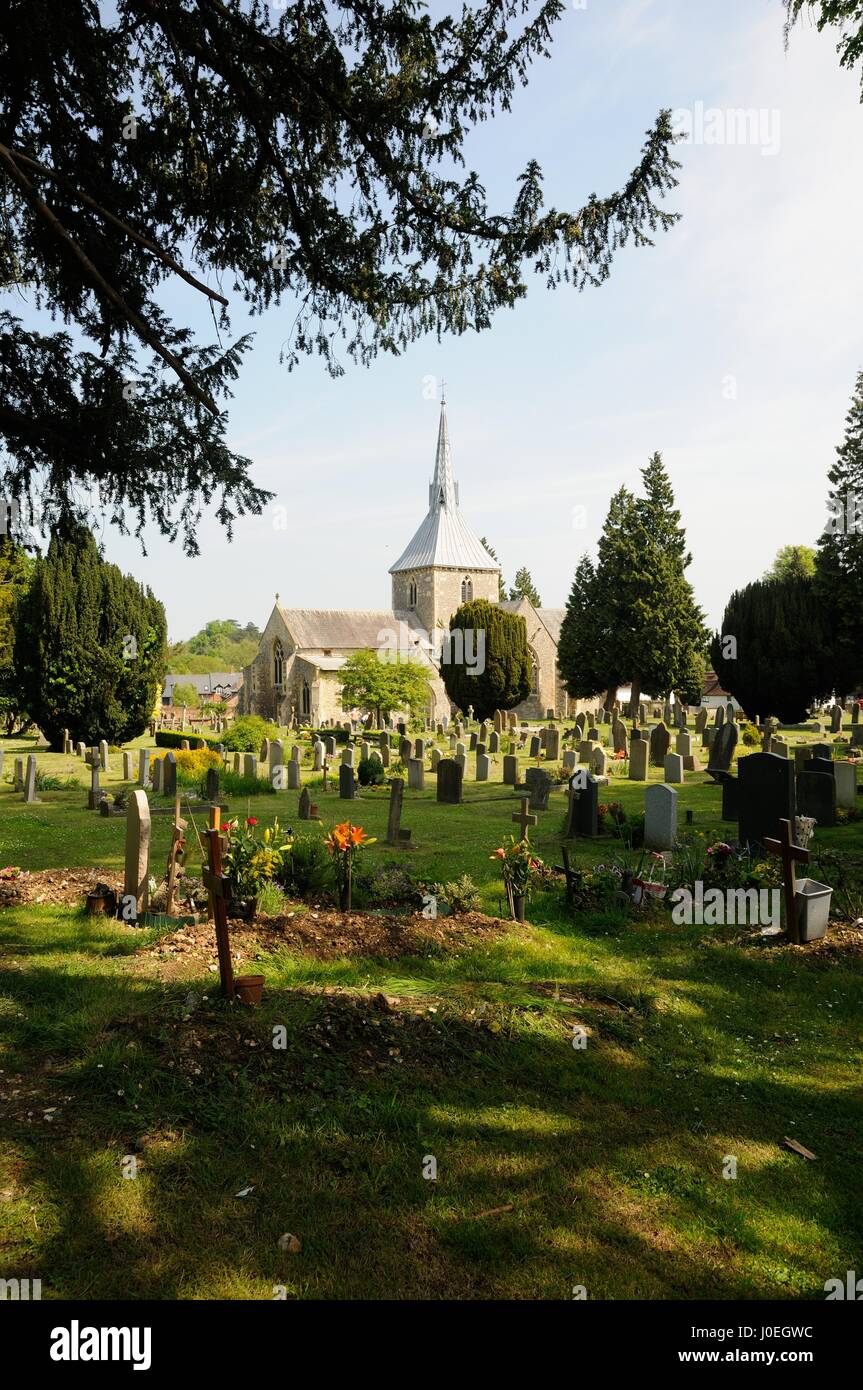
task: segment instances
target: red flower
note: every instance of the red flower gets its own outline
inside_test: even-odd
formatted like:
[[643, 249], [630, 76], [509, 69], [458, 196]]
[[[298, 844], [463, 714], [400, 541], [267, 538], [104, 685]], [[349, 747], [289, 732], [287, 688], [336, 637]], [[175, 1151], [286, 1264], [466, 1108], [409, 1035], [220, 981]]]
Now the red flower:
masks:
[[250, 826], [255, 826], [258, 822], [256, 818], [252, 817], [248, 817], [246, 820], [246, 824]]

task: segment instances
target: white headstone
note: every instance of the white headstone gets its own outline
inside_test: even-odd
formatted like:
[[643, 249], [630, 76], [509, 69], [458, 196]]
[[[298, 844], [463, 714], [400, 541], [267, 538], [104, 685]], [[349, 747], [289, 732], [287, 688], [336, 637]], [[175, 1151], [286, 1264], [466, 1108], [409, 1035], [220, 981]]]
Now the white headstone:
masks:
[[645, 821], [644, 844], [646, 848], [656, 850], [668, 850], [672, 848], [677, 838], [677, 805], [678, 793], [672, 786], [657, 784], [648, 787], [645, 793]]

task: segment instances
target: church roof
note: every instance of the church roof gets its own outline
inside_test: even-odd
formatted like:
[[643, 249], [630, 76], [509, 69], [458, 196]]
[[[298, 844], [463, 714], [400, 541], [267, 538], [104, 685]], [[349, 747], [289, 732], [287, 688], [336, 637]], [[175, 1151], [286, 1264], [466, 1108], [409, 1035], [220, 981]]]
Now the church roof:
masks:
[[279, 604], [279, 610], [300, 654], [307, 652], [334, 655], [340, 651], [370, 648], [374, 649], [387, 641], [387, 634], [393, 632], [401, 640], [398, 624], [403, 623], [411, 633], [416, 625], [416, 615], [392, 610], [324, 610], [288, 609]]
[[388, 572], [393, 573], [436, 566], [464, 570], [499, 570], [499, 565], [489, 554], [463, 517], [459, 509], [458, 486], [454, 478], [445, 402], [442, 401], [434, 476], [429, 488], [429, 508], [426, 516], [407, 547]]

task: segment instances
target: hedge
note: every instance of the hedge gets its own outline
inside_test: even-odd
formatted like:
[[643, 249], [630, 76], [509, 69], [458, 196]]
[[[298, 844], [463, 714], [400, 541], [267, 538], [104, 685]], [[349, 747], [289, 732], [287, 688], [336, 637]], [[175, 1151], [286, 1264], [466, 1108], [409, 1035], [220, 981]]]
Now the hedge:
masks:
[[206, 748], [217, 751], [222, 740], [202, 735], [195, 735], [187, 733], [164, 730], [158, 730], [155, 735], [156, 746], [169, 749], [180, 749], [184, 741], [187, 741], [190, 749], [199, 749]]

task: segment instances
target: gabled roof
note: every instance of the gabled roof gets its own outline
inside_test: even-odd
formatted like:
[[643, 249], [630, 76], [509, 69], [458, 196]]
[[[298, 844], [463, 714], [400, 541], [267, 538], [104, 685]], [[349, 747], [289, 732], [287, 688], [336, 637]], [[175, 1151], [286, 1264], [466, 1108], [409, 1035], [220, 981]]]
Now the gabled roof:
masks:
[[220, 672], [204, 674], [180, 673], [166, 675], [162, 698], [170, 698], [175, 684], [192, 685], [199, 695], [211, 694], [218, 690], [230, 689], [237, 692], [243, 685], [243, 672]]
[[445, 402], [442, 401], [434, 476], [429, 488], [429, 510], [424, 520], [403, 553], [390, 568], [389, 573], [434, 567], [440, 567], [464, 570], [499, 570], [499, 565], [490, 555], [464, 519], [459, 509], [458, 486], [454, 479]]
[[389, 639], [388, 634], [392, 632], [401, 644], [403, 634], [398, 626], [403, 623], [407, 631], [404, 636], [409, 645], [414, 645], [413, 635], [416, 625], [416, 614], [388, 610], [323, 610], [289, 609], [279, 604], [278, 608], [283, 620], [301, 655], [307, 652], [332, 653], [370, 648], [376, 649]]

